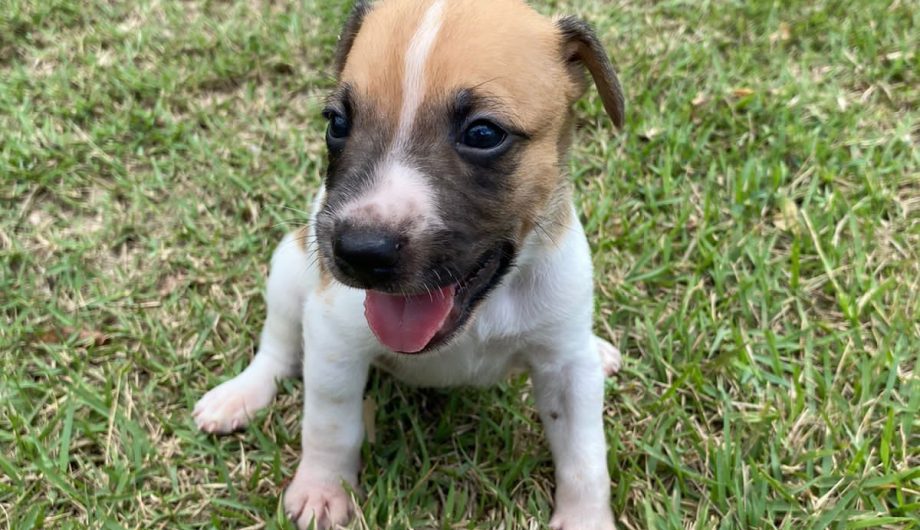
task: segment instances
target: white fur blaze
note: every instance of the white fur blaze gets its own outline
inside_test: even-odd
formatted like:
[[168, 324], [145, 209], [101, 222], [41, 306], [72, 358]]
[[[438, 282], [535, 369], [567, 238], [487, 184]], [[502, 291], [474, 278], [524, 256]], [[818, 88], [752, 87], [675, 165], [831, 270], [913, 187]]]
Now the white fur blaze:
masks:
[[398, 154], [402, 154], [409, 136], [418, 109], [424, 99], [425, 93], [425, 69], [430, 53], [441, 27], [442, 15], [444, 0], [435, 0], [425, 13], [419, 26], [409, 43], [405, 56], [402, 101], [401, 110], [395, 143], [395, 149]]

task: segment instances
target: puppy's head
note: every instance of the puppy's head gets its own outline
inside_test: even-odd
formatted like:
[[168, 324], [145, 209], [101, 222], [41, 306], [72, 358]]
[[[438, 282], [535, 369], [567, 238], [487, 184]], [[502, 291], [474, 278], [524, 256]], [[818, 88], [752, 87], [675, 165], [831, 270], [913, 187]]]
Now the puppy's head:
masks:
[[590, 27], [574, 18], [548, 21], [519, 0], [386, 0], [373, 4], [359, 1], [345, 26], [336, 55], [337, 86], [325, 110], [329, 156], [325, 203], [318, 214], [316, 228], [322, 262], [340, 282], [366, 291], [365, 316], [379, 340], [393, 351], [413, 353], [435, 348], [449, 341], [510, 267], [522, 242], [532, 230], [557, 231], [568, 221], [567, 182], [560, 168], [570, 138], [571, 104], [585, 91], [583, 68], [590, 70], [607, 110], [618, 127], [623, 123], [623, 98], [615, 73]]

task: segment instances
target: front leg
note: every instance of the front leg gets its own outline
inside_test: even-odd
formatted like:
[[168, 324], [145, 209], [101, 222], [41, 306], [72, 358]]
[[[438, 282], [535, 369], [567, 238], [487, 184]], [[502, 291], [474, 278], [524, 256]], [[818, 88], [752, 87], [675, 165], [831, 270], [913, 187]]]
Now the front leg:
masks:
[[531, 367], [535, 399], [554, 459], [556, 480], [555, 509], [549, 526], [555, 530], [611, 530], [615, 528], [610, 503], [610, 481], [607, 467], [606, 448], [603, 425], [604, 373], [594, 337], [588, 336], [569, 351], [556, 351], [550, 349], [534, 360]]
[[278, 380], [297, 375], [302, 349], [301, 323], [306, 290], [316, 274], [310, 267], [308, 254], [297, 244], [293, 234], [288, 234], [279, 245], [274, 253], [266, 293], [267, 315], [262, 331], [256, 356], [242, 373], [207, 392], [194, 407], [193, 416], [199, 429], [209, 433], [228, 433], [244, 426], [252, 419], [255, 413], [269, 404], [276, 394]]
[[360, 447], [363, 439], [362, 398], [369, 368], [369, 359], [357, 355], [342, 342], [333, 338], [330, 330], [317, 329], [318, 334], [309, 339], [304, 359], [304, 413], [302, 431], [302, 456], [295, 475], [284, 496], [285, 511], [300, 529], [307, 529], [314, 520], [316, 530], [322, 530], [349, 523], [353, 513], [351, 500], [343, 485], [343, 481], [355, 487], [360, 463]]

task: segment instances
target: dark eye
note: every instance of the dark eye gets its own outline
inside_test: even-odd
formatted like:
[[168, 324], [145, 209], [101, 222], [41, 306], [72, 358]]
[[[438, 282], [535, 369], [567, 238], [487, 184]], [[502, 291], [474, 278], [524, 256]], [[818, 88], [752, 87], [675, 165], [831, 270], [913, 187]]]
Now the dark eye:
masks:
[[334, 111], [328, 111], [324, 114], [328, 121], [327, 134], [328, 138], [338, 140], [346, 138], [349, 134], [351, 125], [348, 119], [344, 116]]
[[470, 125], [463, 134], [461, 138], [461, 143], [466, 146], [471, 148], [484, 150], [494, 148], [502, 144], [507, 135], [500, 127], [493, 123], [485, 120], [477, 120]]

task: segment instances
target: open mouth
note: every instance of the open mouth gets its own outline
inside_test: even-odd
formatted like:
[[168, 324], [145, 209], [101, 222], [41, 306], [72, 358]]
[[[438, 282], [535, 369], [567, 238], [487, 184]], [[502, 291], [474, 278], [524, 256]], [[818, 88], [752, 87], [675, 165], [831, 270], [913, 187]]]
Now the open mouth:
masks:
[[448, 342], [468, 321], [474, 309], [499, 282], [509, 268], [513, 259], [514, 247], [509, 243], [502, 243], [483, 254], [469, 273], [460, 281], [435, 288], [428, 292], [405, 295], [400, 295], [367, 290], [364, 306], [366, 318], [370, 328], [381, 343], [389, 349], [397, 353], [416, 354], [431, 350]]

